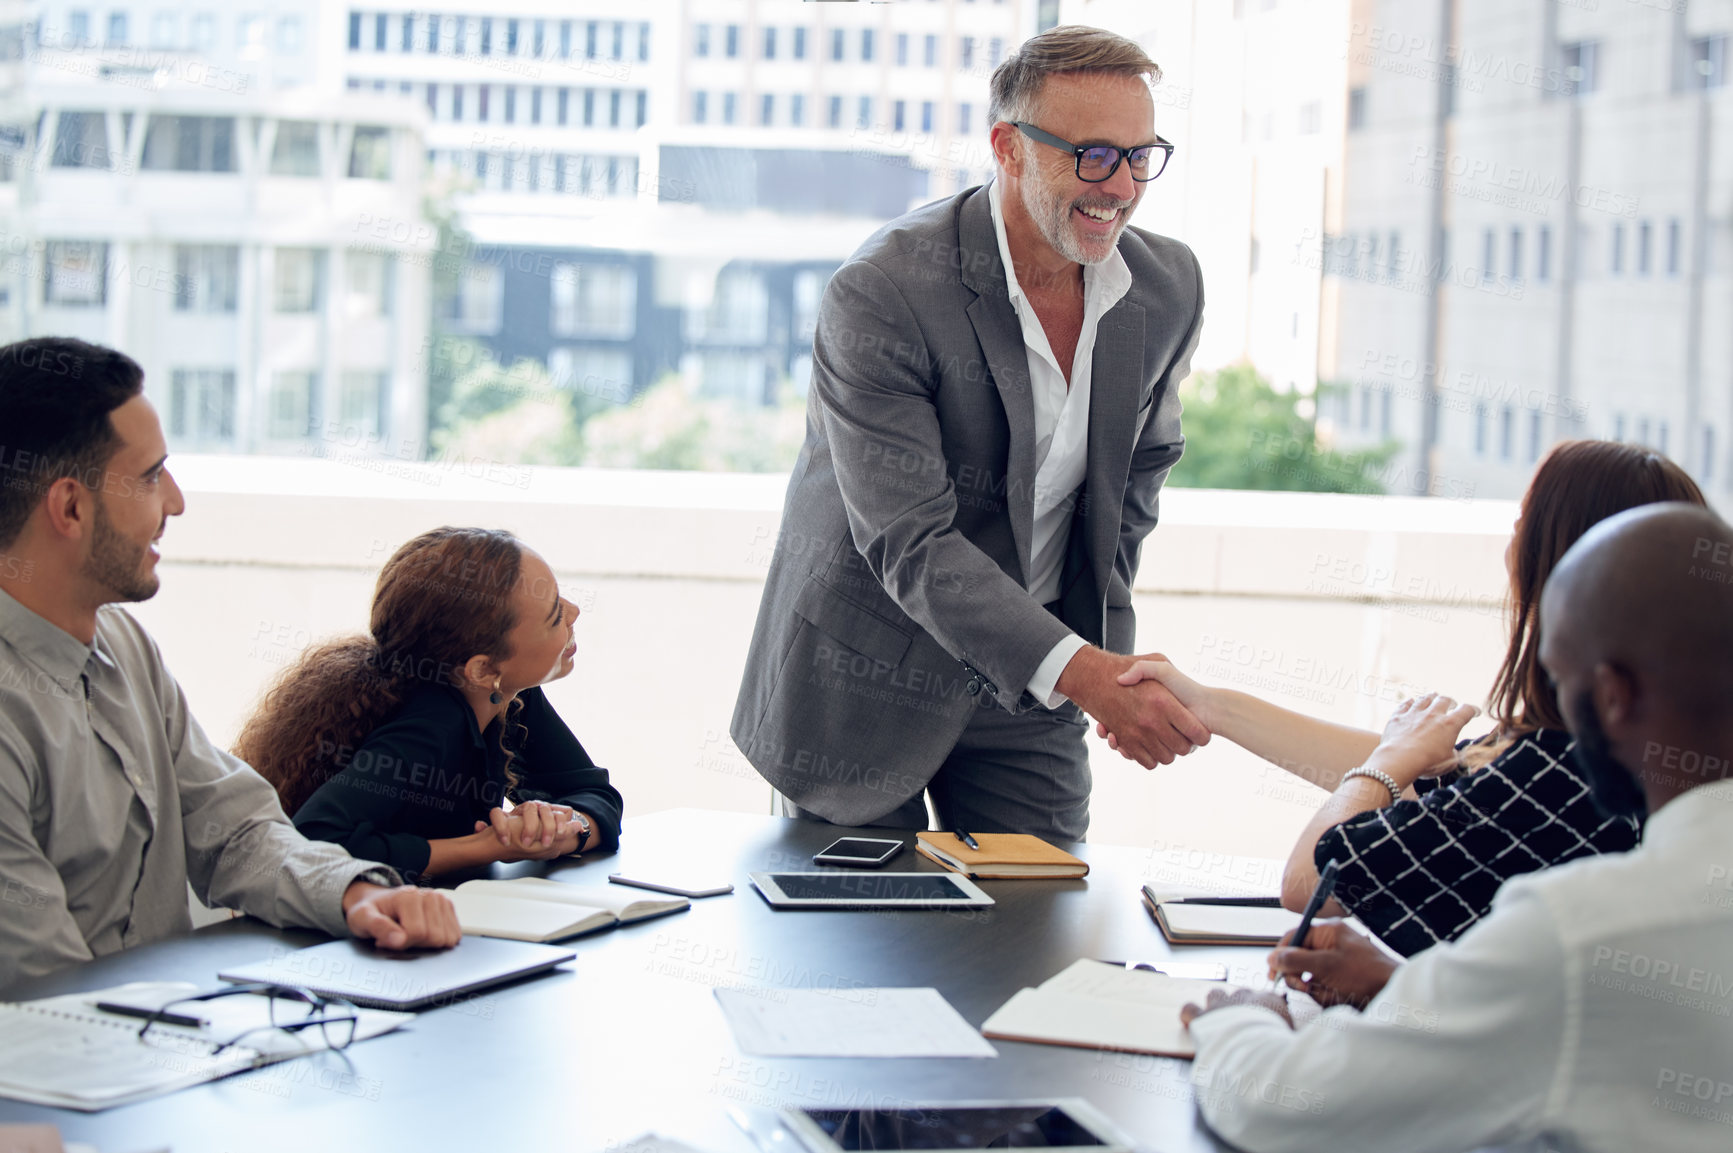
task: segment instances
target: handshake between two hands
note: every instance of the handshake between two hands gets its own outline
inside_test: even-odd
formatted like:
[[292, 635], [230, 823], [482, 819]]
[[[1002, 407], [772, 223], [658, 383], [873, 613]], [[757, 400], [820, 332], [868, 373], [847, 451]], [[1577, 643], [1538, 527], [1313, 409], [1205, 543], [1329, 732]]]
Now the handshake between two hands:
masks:
[[1057, 688], [1095, 720], [1098, 733], [1118, 752], [1146, 768], [1169, 764], [1208, 742], [1212, 733], [1204, 715], [1207, 690], [1177, 669], [1160, 653], [1129, 657], [1087, 647], [1079, 651], [1060, 677]]

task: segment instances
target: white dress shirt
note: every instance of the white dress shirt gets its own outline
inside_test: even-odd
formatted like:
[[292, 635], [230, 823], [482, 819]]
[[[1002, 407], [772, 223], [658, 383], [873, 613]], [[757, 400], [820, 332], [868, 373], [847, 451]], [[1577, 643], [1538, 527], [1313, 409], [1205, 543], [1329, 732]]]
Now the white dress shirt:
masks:
[[1254, 1153], [1321, 1150], [1423, 1153], [1518, 1145], [1598, 1153], [1656, 1150], [1684, 1153], [1733, 1150], [1733, 780], [1696, 787], [1650, 817], [1640, 847], [1512, 879], [1503, 886], [1488, 917], [1453, 944], [1435, 946], [1403, 965], [1364, 1013], [1338, 1006], [1296, 1033], [1266, 1009], [1244, 1006], [1208, 1013], [1190, 1027], [1199, 1045], [1192, 1078], [1204, 1116], [1230, 1143]]
[[[1067, 384], [1039, 317], [1018, 283], [1004, 227], [1000, 182], [994, 179], [988, 186], [989, 204], [1011, 303], [1019, 321], [1025, 344], [1034, 405], [1036, 474], [1033, 492], [1034, 517], [1028, 590], [1043, 605], [1057, 599], [1076, 495], [1086, 473], [1093, 352], [1099, 320], [1129, 290], [1132, 275], [1116, 247], [1103, 263], [1083, 266], [1084, 317]], [[1028, 692], [1049, 708], [1056, 708], [1068, 700], [1054, 688], [1063, 669], [1085, 642], [1073, 633], [1050, 650], [1029, 681]]]

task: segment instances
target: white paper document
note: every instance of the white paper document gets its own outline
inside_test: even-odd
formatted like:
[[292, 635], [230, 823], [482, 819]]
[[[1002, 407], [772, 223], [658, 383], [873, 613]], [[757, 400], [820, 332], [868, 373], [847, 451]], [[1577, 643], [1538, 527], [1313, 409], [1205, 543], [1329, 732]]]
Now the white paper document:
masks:
[[750, 989], [717, 989], [715, 993], [740, 1049], [749, 1055], [779, 1057], [997, 1057], [997, 1052], [934, 988], [873, 988], [838, 990], [754, 988]]

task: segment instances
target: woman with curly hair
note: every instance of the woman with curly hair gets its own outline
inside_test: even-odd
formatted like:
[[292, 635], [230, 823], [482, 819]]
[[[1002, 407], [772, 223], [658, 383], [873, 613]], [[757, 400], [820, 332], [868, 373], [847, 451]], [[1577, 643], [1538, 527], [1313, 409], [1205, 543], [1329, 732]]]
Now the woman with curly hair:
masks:
[[306, 837], [342, 844], [353, 856], [389, 863], [409, 878], [428, 877], [498, 861], [541, 859], [617, 846], [623, 799], [547, 701], [540, 686], [572, 672], [577, 608], [562, 596], [547, 561], [505, 531], [444, 527], [420, 535], [399, 548], [379, 574], [368, 635], [343, 638], [312, 647], [271, 685], [233, 749], [276, 787], [286, 812]]
[[1659, 501], [1706, 503], [1696, 483], [1674, 461], [1640, 446], [1580, 439], [1561, 443], [1541, 462], [1524, 496], [1507, 553], [1510, 629], [1507, 652], [1493, 683], [1490, 704], [1494, 730], [1475, 741], [1452, 743], [1476, 710], [1433, 693], [1402, 704], [1381, 735], [1295, 713], [1244, 692], [1201, 685], [1164, 660], [1139, 661], [1121, 680], [1156, 677], [1211, 731], [1331, 792], [1297, 841], [1283, 874], [1282, 899], [1291, 910], [1305, 907], [1325, 863], [1335, 858], [1340, 870], [1328, 916], [1355, 915], [1391, 948], [1407, 956], [1458, 937], [1488, 913], [1499, 886], [1509, 878], [1594, 854], [1629, 851], [1641, 831], [1633, 816], [1601, 812], [1592, 800], [1552, 688], [1538, 659], [1540, 592], [1563, 554], [1592, 526], [1621, 511]]

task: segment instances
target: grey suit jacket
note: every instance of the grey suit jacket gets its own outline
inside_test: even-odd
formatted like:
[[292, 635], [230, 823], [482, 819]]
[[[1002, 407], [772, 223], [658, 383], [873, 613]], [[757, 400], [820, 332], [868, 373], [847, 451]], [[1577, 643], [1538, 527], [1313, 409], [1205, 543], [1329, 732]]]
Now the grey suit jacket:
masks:
[[[1070, 629], [1028, 594], [1037, 446], [1026, 348], [1010, 298], [984, 186], [918, 209], [880, 228], [837, 272], [824, 293], [816, 330], [806, 438], [794, 470], [731, 728], [733, 739], [762, 775], [793, 801], [840, 824], [870, 823], [920, 791], [951, 752], [980, 694], [1015, 712], [1035, 705], [1024, 688], [1042, 659]], [[1142, 541], [1156, 523], [1159, 489], [1183, 450], [1177, 387], [1187, 374], [1201, 324], [1202, 284], [1196, 257], [1179, 242], [1127, 227], [1119, 243], [1133, 286], [1100, 320], [1093, 358], [1085, 495], [1074, 510], [1073, 554], [1086, 579], [1076, 584], [1065, 615], [1085, 639], [1114, 651], [1130, 651], [1135, 631], [1130, 592]]]

